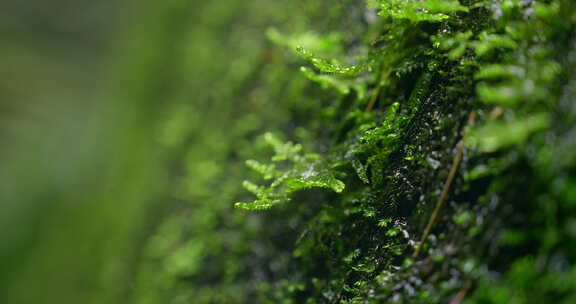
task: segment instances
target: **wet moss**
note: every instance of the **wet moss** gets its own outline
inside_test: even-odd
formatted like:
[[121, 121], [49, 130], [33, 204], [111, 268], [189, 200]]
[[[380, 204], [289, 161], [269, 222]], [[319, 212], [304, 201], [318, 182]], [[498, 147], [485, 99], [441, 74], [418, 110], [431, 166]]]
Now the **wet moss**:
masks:
[[[183, 200], [189, 202], [185, 209], [168, 218], [150, 244], [170, 238], [171, 232], [162, 232], [173, 224], [182, 235], [163, 250], [144, 262], [141, 287], [149, 274], [161, 272], [162, 291], [138, 289], [143, 302], [252, 303], [461, 303], [464, 299], [472, 303], [546, 303], [553, 297], [557, 302], [570, 303], [576, 293], [573, 249], [575, 196], [574, 85], [576, 6], [567, 0], [543, 1], [407, 1], [373, 0], [369, 7], [346, 0], [336, 5], [322, 1], [303, 2], [305, 17], [295, 18], [282, 29], [282, 15], [263, 16], [279, 24], [267, 33], [271, 42], [259, 39], [257, 51], [238, 55], [238, 60], [262, 53], [265, 64], [244, 65], [245, 72], [219, 86], [241, 83], [216, 95], [219, 100], [234, 100], [213, 105], [219, 119], [227, 118], [226, 125], [200, 127], [192, 133], [198, 143], [213, 146], [211, 157], [202, 156], [205, 148], [189, 148], [190, 173], [180, 181]], [[301, 144], [282, 141], [271, 135], [257, 136], [268, 130]], [[255, 202], [239, 188], [243, 178], [245, 187], [257, 196]], [[233, 201], [244, 201], [238, 207], [265, 212], [253, 212], [231, 208]], [[218, 194], [200, 192], [215, 187], [223, 190]], [[242, 164], [249, 158], [248, 166], [257, 172], [252, 173]], [[211, 111], [194, 104], [198, 111]]]

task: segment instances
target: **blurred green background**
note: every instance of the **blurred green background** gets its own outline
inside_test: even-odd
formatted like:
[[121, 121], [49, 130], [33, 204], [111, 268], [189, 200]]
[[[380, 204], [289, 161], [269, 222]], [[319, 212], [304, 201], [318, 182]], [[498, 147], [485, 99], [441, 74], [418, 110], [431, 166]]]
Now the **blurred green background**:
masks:
[[[159, 39], [158, 33], [140, 33], [139, 27], [163, 25], [144, 24], [154, 21], [143, 15], [151, 4], [122, 1], [12, 1], [0, 3], [0, 62], [5, 74], [0, 81], [0, 93], [2, 157], [3, 168], [0, 174], [2, 211], [0, 215], [1, 239], [0, 256], [1, 303], [110, 303], [122, 298], [129, 283], [127, 276], [133, 267], [133, 260], [143, 229], [144, 212], [149, 207], [161, 178], [150, 179], [161, 174], [157, 170], [160, 161], [153, 133], [159, 118], [153, 111], [161, 107], [164, 92], [159, 90], [163, 75], [157, 73], [163, 68], [153, 61], [166, 47], [156, 46], [153, 39]], [[147, 55], [135, 50], [153, 48]], [[158, 75], [158, 81], [152, 81], [152, 75]]]
[[251, 288], [238, 287], [234, 295], [218, 294], [210, 281], [204, 282], [205, 288], [176, 287], [181, 279], [198, 272], [207, 255], [217, 256], [213, 272], [211, 282], [232, 281], [243, 273], [233, 259], [220, 266], [219, 258], [247, 251], [246, 239], [263, 223], [249, 222], [251, 234], [224, 227], [226, 233], [218, 232], [222, 225], [245, 225], [245, 214], [232, 210], [242, 180], [243, 160], [255, 150], [247, 139], [276, 126], [292, 124], [284, 109], [291, 109], [302, 114], [310, 109], [299, 95], [306, 83], [303, 77], [292, 77], [298, 70], [284, 68], [291, 64], [270, 48], [265, 33], [271, 25], [292, 32], [306, 32], [314, 16], [341, 11], [341, 3], [323, 7], [316, 1], [244, 1], [232, 0], [212, 2], [181, 0], [151, 1], [58, 1], [6, 1], [0, 4], [0, 66], [4, 69], [0, 82], [0, 130], [2, 169], [0, 173], [0, 238], [0, 303], [170, 303], [194, 303], [193, 299], [211, 302], [244, 298]]

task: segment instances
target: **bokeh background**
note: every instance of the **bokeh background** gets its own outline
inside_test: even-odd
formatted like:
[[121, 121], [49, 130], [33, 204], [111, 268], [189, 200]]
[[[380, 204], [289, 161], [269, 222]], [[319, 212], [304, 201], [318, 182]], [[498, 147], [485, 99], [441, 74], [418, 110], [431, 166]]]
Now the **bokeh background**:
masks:
[[[0, 4], [0, 62], [6, 75], [0, 80], [0, 137], [2, 148], [0, 235], [0, 277], [2, 292], [0, 303], [110, 303], [126, 291], [126, 276], [133, 267], [134, 249], [143, 233], [143, 219], [154, 192], [150, 177], [157, 174], [158, 160], [152, 132], [160, 117], [151, 114], [163, 104], [155, 98], [165, 95], [159, 90], [164, 76], [157, 72], [162, 69], [153, 59], [165, 47], [156, 46], [152, 39], [161, 39], [158, 33], [141, 33], [144, 27], [163, 27], [162, 23], [152, 24], [155, 19], [144, 15], [146, 11], [153, 12], [152, 2], [105, 1], [5, 1]], [[159, 78], [151, 82], [154, 74]]]
[[[239, 284], [236, 279], [246, 272], [259, 273], [255, 264], [248, 271], [235, 259], [256, 246], [259, 255], [275, 257], [278, 273], [287, 265], [286, 257], [272, 252], [271, 245], [250, 243], [259, 227], [267, 224], [260, 219], [233, 210], [245, 172], [243, 160], [254, 154], [254, 138], [265, 130], [289, 128], [308, 117], [313, 104], [300, 95], [308, 83], [298, 73], [294, 57], [271, 45], [268, 37], [278, 30], [311, 35], [309, 49], [328, 54], [335, 52], [332, 45], [314, 45], [314, 33], [308, 33], [312, 21], [323, 14], [341, 12], [342, 2], [322, 8], [317, 1], [194, 1], [189, 0], [143, 1], [116, 0], [84, 1], [55, 0], [51, 1], [3, 1], [0, 5], [0, 62], [3, 72], [0, 82], [0, 132], [2, 168], [0, 176], [0, 303], [194, 303], [193, 299], [210, 302], [220, 299], [240, 299], [250, 296], [258, 287], [249, 282], [226, 289], [233, 294], [219, 293], [217, 284]], [[276, 247], [293, 237], [269, 231], [278, 240]], [[201, 268], [202, 278], [194, 289], [186, 282], [197, 277]], [[345, 24], [330, 24], [332, 28], [348, 26], [348, 33], [354, 35], [354, 29]], [[299, 129], [298, 136], [305, 143], [308, 133]], [[316, 21], [319, 30], [329, 25]], [[237, 226], [247, 227], [243, 233]]]

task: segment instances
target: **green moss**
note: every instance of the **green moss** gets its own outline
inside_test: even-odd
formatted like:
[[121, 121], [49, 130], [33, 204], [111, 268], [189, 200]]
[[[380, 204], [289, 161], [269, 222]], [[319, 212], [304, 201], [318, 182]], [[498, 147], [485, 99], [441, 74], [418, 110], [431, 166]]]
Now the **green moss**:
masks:
[[[574, 87], [576, 6], [569, 0], [541, 1], [380, 1], [370, 1], [370, 9], [356, 2], [302, 1], [298, 5], [260, 1], [236, 9], [263, 23], [253, 27], [275, 29], [250, 34], [240, 27], [224, 35], [224, 28], [234, 28], [235, 14], [231, 13], [201, 37], [232, 35], [228, 42], [211, 41], [217, 51], [204, 69], [215, 71], [193, 87], [210, 86], [210, 90], [190, 106], [210, 119], [188, 131], [196, 144], [185, 147], [177, 163], [186, 168], [173, 193], [181, 202], [151, 239], [150, 256], [143, 260], [136, 298], [145, 303], [186, 302], [207, 303], [445, 303], [462, 296], [472, 303], [532, 302], [545, 303], [552, 298], [568, 304], [576, 292], [572, 282], [576, 252], [569, 242], [574, 240], [574, 166]], [[438, 202], [445, 203], [423, 244], [418, 244]], [[226, 47], [248, 42], [229, 59]], [[529, 283], [543, 277], [542, 285], [534, 290]], [[276, 14], [261, 14], [261, 7], [268, 7]], [[206, 9], [221, 9], [218, 4], [206, 3]], [[262, 180], [263, 185], [245, 181], [241, 190], [241, 180]], [[159, 273], [153, 284], [146, 279]], [[294, 141], [279, 140], [274, 133]], [[220, 62], [235, 62], [232, 68]]]

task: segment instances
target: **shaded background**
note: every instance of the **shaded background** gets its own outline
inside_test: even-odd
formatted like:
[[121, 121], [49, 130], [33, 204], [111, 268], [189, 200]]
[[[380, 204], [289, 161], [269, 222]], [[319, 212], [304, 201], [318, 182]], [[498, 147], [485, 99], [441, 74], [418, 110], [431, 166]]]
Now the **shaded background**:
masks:
[[[240, 191], [244, 160], [255, 153], [251, 138], [265, 130], [295, 125], [286, 108], [304, 120], [311, 108], [300, 94], [306, 83], [303, 76], [293, 77], [298, 70], [284, 68], [295, 63], [286, 61], [278, 49], [271, 49], [265, 34], [269, 26], [304, 34], [315, 16], [341, 11], [341, 3], [323, 7], [317, 1], [219, 1], [211, 3], [183, 0], [151, 1], [59, 1], [43, 2], [13, 1], [0, 4], [0, 63], [4, 75], [0, 80], [0, 132], [2, 168], [0, 172], [0, 239], [0, 303], [160, 303], [188, 303], [195, 298], [211, 302], [224, 299], [243, 299], [258, 288], [248, 281], [233, 289], [233, 295], [218, 294], [213, 282], [232, 282], [245, 273], [237, 260], [229, 259], [225, 266], [206, 257], [236, 257], [248, 252], [248, 243], [262, 224], [254, 217], [243, 234], [233, 228], [246, 222], [245, 214], [233, 210], [232, 205]], [[195, 276], [203, 263], [214, 263], [199, 287], [191, 289], [185, 278]]]
[[[133, 49], [147, 47], [132, 33], [144, 20], [145, 3], [135, 5], [126, 1], [51, 1], [45, 2], [15, 1], [0, 4], [0, 59], [5, 75], [0, 81], [1, 134], [3, 168], [0, 174], [2, 212], [0, 216], [1, 244], [0, 274], [3, 303], [110, 303], [126, 292], [127, 273], [132, 266], [133, 246], [142, 229], [142, 214], [151, 199], [150, 177], [155, 171], [157, 160], [151, 134], [157, 119], [151, 114], [158, 102], [144, 91], [157, 89], [142, 81], [154, 70], [144, 67], [144, 62], [152, 62], [152, 55], [143, 55]], [[133, 76], [141, 66], [145, 68], [139, 76]]]

